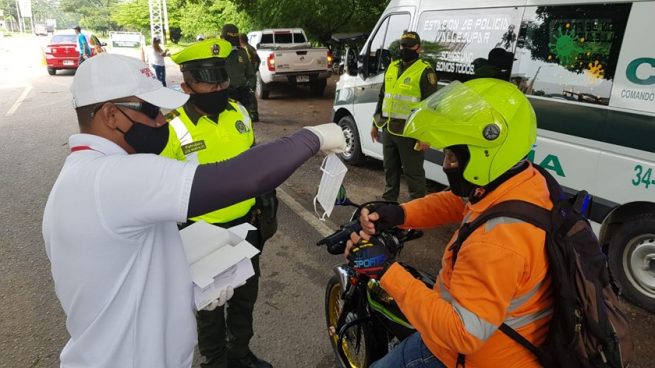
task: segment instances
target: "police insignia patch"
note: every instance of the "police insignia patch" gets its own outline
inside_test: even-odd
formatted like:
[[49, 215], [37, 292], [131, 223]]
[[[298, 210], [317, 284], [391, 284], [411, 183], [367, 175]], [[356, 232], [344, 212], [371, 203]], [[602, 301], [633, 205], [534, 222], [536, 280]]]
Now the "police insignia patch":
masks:
[[211, 47], [211, 51], [213, 56], [215, 56], [219, 55], [220, 51], [220, 48], [218, 44], [213, 44]]
[[411, 83], [411, 79], [410, 77], [406, 77], [403, 82], [404, 84], [408, 84]]
[[237, 120], [235, 124], [235, 128], [242, 134], [247, 132], [247, 128], [244, 122], [240, 120]]
[[437, 81], [436, 73], [431, 72], [429, 73], [428, 74], [428, 82], [432, 85], [436, 85]]

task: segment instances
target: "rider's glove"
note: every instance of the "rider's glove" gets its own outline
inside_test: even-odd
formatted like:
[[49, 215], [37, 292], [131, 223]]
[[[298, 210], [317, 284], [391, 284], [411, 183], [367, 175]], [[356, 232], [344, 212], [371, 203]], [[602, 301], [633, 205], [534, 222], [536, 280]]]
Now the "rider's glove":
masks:
[[384, 273], [393, 261], [392, 259], [392, 255], [385, 244], [379, 238], [374, 236], [368, 241], [361, 239], [356, 245], [352, 247], [348, 256], [348, 259], [350, 263], [358, 273], [362, 273], [372, 278], [378, 279], [381, 278]]
[[399, 204], [385, 203], [374, 203], [366, 206], [370, 213], [377, 212], [380, 216], [379, 220], [374, 222], [376, 233], [393, 228], [402, 224], [405, 222], [405, 213], [403, 208]]

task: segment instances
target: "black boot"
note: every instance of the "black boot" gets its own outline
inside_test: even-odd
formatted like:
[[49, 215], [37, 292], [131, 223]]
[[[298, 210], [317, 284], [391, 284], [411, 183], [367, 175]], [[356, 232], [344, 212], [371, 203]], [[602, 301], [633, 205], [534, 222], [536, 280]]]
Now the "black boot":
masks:
[[233, 358], [228, 359], [228, 367], [231, 368], [272, 368], [271, 364], [263, 360], [258, 358], [250, 351], [246, 356], [238, 359], [231, 359]]

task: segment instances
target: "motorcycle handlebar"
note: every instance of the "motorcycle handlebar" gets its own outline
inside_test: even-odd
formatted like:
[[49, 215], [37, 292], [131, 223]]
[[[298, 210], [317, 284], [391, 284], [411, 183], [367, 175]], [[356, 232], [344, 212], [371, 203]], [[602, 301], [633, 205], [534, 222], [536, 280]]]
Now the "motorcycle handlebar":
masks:
[[361, 226], [358, 220], [354, 220], [342, 225], [341, 225], [340, 229], [327, 237], [320, 240], [315, 244], [318, 246], [323, 245], [327, 245], [328, 251], [333, 254], [341, 254], [345, 249], [346, 242], [350, 239], [351, 232], [358, 232], [361, 230]]

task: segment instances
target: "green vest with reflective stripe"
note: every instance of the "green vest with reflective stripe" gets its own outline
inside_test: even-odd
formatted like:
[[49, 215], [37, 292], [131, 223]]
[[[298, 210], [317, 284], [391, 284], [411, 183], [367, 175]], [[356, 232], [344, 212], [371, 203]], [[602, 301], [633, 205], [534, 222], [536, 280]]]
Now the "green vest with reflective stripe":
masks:
[[[385, 125], [389, 126], [388, 122], [392, 119], [406, 120], [411, 112], [421, 100], [421, 88], [420, 83], [422, 75], [425, 69], [430, 65], [422, 60], [418, 60], [412, 64], [399, 76], [399, 67], [403, 61], [397, 61], [390, 64], [385, 74], [385, 93], [382, 105], [381, 115], [385, 118], [380, 128]], [[392, 132], [398, 134], [402, 132]]]
[[[186, 113], [183, 107], [177, 109], [173, 119], [169, 121], [169, 140], [161, 155], [182, 161], [196, 162], [200, 164], [214, 163], [226, 160], [237, 156], [250, 148], [254, 142], [254, 136], [251, 120], [247, 112], [243, 106], [230, 100], [231, 109], [229, 108], [220, 113], [217, 124], [206, 116], [200, 117], [197, 124], [193, 123]], [[235, 204], [191, 219], [195, 221], [202, 220], [209, 223], [225, 223], [245, 216], [255, 203], [255, 199], [251, 198]]]

